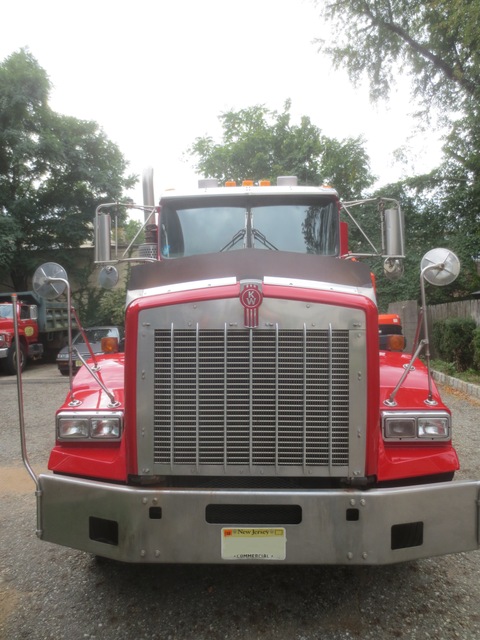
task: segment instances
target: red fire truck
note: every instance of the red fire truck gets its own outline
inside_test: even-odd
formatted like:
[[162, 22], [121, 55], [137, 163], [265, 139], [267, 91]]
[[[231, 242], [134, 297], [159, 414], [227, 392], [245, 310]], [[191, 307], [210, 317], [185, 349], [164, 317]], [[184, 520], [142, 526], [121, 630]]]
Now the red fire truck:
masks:
[[[49, 473], [37, 476], [38, 534], [41, 539], [125, 562], [172, 563], [385, 564], [479, 548], [479, 481], [452, 481], [459, 464], [452, 442], [451, 416], [429, 374], [428, 329], [409, 354], [404, 352], [397, 331], [379, 347], [379, 314], [370, 269], [348, 247], [346, 225], [339, 213], [354, 221], [352, 209], [360, 203], [342, 203], [332, 187], [301, 187], [293, 177], [279, 177], [276, 187], [266, 183], [219, 186], [214, 180], [201, 181], [197, 190], [165, 192], [156, 206], [147, 172], [145, 239], [136, 258], [111, 256], [112, 217], [110, 205], [101, 205], [96, 212], [96, 263], [103, 266], [99, 279], [110, 288], [117, 282], [116, 261], [132, 260], [125, 312], [125, 352], [95, 357], [73, 378], [67, 398], [56, 414], [56, 442], [49, 460]], [[377, 204], [383, 246], [369, 255], [383, 256], [387, 276], [398, 276], [404, 252], [402, 215], [397, 203], [381, 199]], [[442, 248], [426, 254], [421, 266], [421, 291], [425, 299], [425, 282], [451, 282], [458, 271], [455, 256]], [[45, 268], [35, 280], [38, 290], [67, 279], [51, 276]]]

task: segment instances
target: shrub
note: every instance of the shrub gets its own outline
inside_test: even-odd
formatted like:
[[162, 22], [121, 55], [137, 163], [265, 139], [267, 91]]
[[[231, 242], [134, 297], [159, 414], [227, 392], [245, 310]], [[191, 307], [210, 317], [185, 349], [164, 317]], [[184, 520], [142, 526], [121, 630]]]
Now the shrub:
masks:
[[472, 342], [473, 346], [473, 364], [476, 369], [480, 371], [480, 328], [476, 328], [473, 333], [473, 338]]
[[457, 371], [464, 371], [473, 366], [474, 362], [474, 349], [473, 342], [476, 329], [476, 324], [473, 319], [457, 318], [450, 318], [445, 320], [435, 322], [433, 327], [432, 338], [435, 351], [441, 359], [453, 363]]

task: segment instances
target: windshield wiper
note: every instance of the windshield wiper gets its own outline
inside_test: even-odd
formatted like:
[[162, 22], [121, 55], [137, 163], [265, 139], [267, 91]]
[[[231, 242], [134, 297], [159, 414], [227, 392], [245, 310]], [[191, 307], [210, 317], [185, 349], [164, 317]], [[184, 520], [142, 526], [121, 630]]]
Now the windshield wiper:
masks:
[[236, 232], [232, 238], [229, 243], [227, 243], [221, 250], [220, 248], [220, 252], [226, 251], [230, 249], [236, 245], [240, 240], [243, 240], [246, 234], [246, 229], [242, 229], [237, 232]]
[[[253, 244], [251, 241], [252, 238], [259, 241], [261, 243], [267, 248], [271, 250], [279, 250], [274, 244], [267, 240], [266, 236], [262, 232], [252, 227], [250, 237], [250, 243], [247, 243], [247, 248], [253, 248]], [[221, 249], [220, 248], [220, 252], [226, 251], [232, 248], [239, 242], [244, 239], [247, 233], [247, 229], [242, 229], [235, 233], [230, 242]]]
[[258, 230], [254, 228], [252, 230], [252, 235], [255, 239], [260, 241], [265, 247], [269, 249], [278, 251], [279, 250], [274, 244], [267, 240], [266, 236]]

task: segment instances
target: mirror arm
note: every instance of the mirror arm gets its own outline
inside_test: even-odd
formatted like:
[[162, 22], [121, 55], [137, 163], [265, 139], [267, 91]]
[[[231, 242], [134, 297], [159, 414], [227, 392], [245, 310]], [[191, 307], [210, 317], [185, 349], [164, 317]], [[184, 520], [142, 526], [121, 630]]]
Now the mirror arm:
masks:
[[416, 350], [409, 363], [405, 367], [405, 369], [400, 379], [388, 398], [384, 402], [385, 405], [390, 406], [396, 406], [395, 396], [402, 385], [407, 376], [414, 367], [414, 363], [417, 358], [420, 354], [422, 350], [425, 345], [425, 340], [421, 340]]
[[[425, 354], [427, 370], [428, 390], [428, 395], [424, 403], [433, 406], [439, 404], [433, 398], [432, 379], [430, 357], [430, 348], [425, 287], [425, 274], [429, 271], [435, 269], [445, 269], [445, 263], [428, 265], [421, 270], [420, 278], [421, 298], [421, 321], [423, 321], [424, 337], [418, 344], [417, 348], [400, 379], [388, 398], [383, 403], [388, 406], [396, 406], [395, 397], [398, 391], [402, 385], [408, 374], [412, 370], [415, 361], [425, 347]], [[415, 339], [415, 346], [419, 337], [420, 322]]]

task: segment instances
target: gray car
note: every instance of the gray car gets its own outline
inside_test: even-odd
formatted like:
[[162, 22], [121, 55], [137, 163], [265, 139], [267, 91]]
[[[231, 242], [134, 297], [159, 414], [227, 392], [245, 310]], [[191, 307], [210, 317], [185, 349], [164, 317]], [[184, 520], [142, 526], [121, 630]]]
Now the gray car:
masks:
[[[84, 333], [94, 354], [102, 354], [101, 339], [107, 337], [114, 337], [118, 339], [118, 350], [123, 352], [124, 346], [124, 332], [123, 327], [117, 326], [95, 326], [84, 329]], [[79, 332], [72, 341], [73, 356], [72, 369], [74, 375], [82, 365], [81, 360], [77, 357], [75, 352], [77, 351], [86, 359], [91, 357], [90, 351], [84, 339], [83, 333]], [[65, 376], [69, 375], [69, 347], [67, 346], [60, 350], [57, 356], [56, 360], [60, 373]]]

